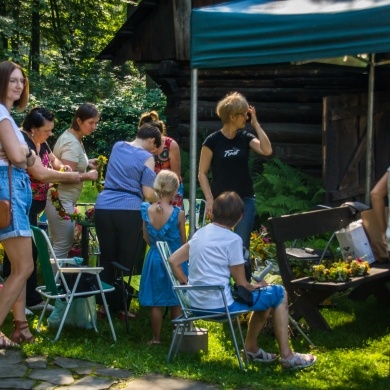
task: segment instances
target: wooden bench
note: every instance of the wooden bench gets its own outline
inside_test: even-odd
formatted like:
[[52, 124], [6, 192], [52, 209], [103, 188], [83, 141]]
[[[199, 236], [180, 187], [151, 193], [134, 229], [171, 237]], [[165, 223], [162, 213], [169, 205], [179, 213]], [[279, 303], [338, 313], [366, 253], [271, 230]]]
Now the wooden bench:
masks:
[[329, 326], [319, 309], [319, 304], [335, 293], [351, 289], [350, 298], [358, 300], [363, 300], [369, 295], [373, 294], [379, 298], [390, 299], [390, 291], [385, 285], [390, 279], [390, 263], [372, 263], [368, 276], [354, 277], [344, 282], [318, 282], [309, 277], [296, 279], [291, 268], [289, 257], [286, 253], [286, 242], [302, 239], [327, 233], [332, 233], [346, 226], [350, 223], [360, 218], [359, 212], [354, 208], [347, 206], [335, 207], [337, 208], [324, 209], [268, 219], [271, 237], [276, 246], [277, 252], [277, 259], [284, 286], [289, 294], [290, 306], [290, 313], [296, 321], [303, 317], [312, 329], [330, 330]]

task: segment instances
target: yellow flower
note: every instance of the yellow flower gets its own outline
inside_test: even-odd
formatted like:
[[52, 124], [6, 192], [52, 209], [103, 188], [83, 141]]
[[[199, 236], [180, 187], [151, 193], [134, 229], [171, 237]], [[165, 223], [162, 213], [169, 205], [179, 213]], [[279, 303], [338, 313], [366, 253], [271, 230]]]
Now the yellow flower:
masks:
[[100, 155], [97, 158], [98, 169], [97, 167], [98, 174], [98, 178], [96, 182], [95, 181], [95, 186], [98, 192], [100, 193], [103, 189], [104, 188], [102, 184], [101, 183], [103, 182], [104, 178], [103, 174], [104, 168], [108, 161], [107, 157], [103, 156], [104, 155]]

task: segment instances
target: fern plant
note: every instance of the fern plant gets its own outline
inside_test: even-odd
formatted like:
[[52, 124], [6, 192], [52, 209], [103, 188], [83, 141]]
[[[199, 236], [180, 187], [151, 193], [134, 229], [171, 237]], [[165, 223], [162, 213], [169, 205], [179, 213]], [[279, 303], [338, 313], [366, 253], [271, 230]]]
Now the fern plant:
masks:
[[261, 221], [264, 221], [271, 217], [311, 210], [315, 204], [323, 203], [323, 198], [324, 190], [321, 179], [309, 175], [296, 168], [283, 164], [279, 159], [275, 158], [264, 163], [263, 168], [263, 173], [259, 174], [254, 177], [254, 189], [256, 197], [256, 209]]

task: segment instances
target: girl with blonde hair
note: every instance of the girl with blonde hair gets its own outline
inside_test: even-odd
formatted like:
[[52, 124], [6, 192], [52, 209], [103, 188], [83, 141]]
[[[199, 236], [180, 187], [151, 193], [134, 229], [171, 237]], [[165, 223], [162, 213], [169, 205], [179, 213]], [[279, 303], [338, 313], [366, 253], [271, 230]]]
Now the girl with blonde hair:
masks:
[[[151, 307], [152, 332], [152, 339], [149, 344], [161, 344], [161, 339], [162, 313], [163, 307], [171, 307], [171, 318], [176, 318], [180, 313], [180, 308], [176, 297], [173, 292], [171, 283], [156, 245], [156, 241], [166, 241], [173, 252], [186, 242], [185, 223], [185, 216], [183, 211], [178, 207], [171, 204], [179, 187], [179, 180], [177, 176], [174, 172], [167, 170], [161, 170], [157, 176], [154, 185], [154, 189], [158, 196], [159, 200], [152, 204], [144, 202], [141, 206], [141, 212], [143, 220], [143, 224], [144, 238], [150, 247], [143, 267], [139, 295], [139, 299], [140, 305]], [[183, 263], [183, 273], [188, 274], [187, 264]]]

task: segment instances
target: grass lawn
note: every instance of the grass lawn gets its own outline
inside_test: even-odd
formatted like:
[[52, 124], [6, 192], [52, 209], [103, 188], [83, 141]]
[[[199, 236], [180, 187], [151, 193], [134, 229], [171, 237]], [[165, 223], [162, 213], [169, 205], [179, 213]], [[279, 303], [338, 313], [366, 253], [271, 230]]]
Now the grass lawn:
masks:
[[[221, 324], [207, 324], [209, 332], [209, 354], [179, 354], [177, 359], [166, 365], [166, 358], [169, 346], [172, 328], [168, 317], [164, 320], [163, 331], [163, 344], [158, 346], [150, 346], [146, 344], [151, 337], [149, 309], [137, 307], [137, 301], [132, 302], [132, 310], [138, 312], [138, 317], [130, 322], [130, 334], [126, 333], [125, 324], [114, 318], [114, 324], [119, 341], [114, 345], [107, 320], [98, 320], [99, 335], [92, 330], [65, 328], [58, 342], [52, 343], [56, 331], [44, 327], [38, 336], [36, 345], [23, 345], [23, 351], [28, 355], [44, 354], [53, 357], [59, 356], [85, 359], [107, 365], [131, 370], [136, 377], [152, 372], [203, 381], [219, 385], [221, 389], [371, 389], [379, 390], [390, 388], [390, 302], [381, 305], [373, 297], [363, 302], [352, 302], [345, 295], [332, 298], [334, 306], [322, 309], [323, 314], [331, 325], [332, 332], [313, 331], [308, 334], [317, 347], [313, 352], [318, 356], [318, 362], [311, 368], [296, 372], [284, 372], [278, 364], [251, 366], [245, 374], [239, 370], [231, 339], [228, 332], [224, 333]], [[269, 352], [278, 351], [273, 335], [267, 333], [260, 336], [260, 346]], [[299, 335], [290, 340], [295, 350], [299, 352], [308, 352], [308, 345]], [[10, 334], [12, 326], [10, 314], [2, 328], [6, 334]], [[29, 317], [29, 322], [36, 328], [38, 317]]]

